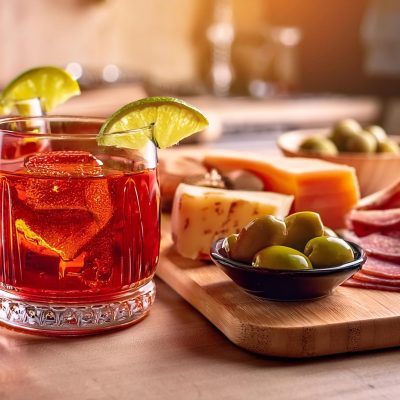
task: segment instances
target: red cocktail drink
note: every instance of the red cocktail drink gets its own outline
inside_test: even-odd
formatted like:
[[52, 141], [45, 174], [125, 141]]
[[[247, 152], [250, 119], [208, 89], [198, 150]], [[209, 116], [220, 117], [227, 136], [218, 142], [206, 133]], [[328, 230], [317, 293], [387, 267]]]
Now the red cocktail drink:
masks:
[[140, 151], [97, 146], [96, 135], [102, 121], [95, 119], [56, 117], [39, 117], [27, 119], [18, 118], [0, 121], [1, 154], [0, 171], [1, 204], [0, 215], [0, 320], [11, 325], [43, 333], [69, 335], [91, 333], [134, 323], [146, 315], [154, 299], [155, 291], [152, 279], [158, 259], [160, 235], [159, 224], [159, 191], [156, 166], [156, 149], [150, 140]]

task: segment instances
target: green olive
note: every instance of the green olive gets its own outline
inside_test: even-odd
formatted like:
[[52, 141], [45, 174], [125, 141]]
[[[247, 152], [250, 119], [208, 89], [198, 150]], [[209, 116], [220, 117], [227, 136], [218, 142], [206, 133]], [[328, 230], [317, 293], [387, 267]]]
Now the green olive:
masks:
[[339, 151], [344, 151], [346, 146], [347, 139], [352, 135], [356, 133], [359, 133], [362, 129], [359, 123], [353, 119], [344, 119], [335, 124], [331, 132], [330, 137], [333, 142], [336, 146]]
[[307, 211], [303, 211], [292, 214], [285, 218], [287, 233], [284, 245], [298, 250], [303, 252], [305, 244], [312, 238], [323, 235], [324, 231], [324, 226], [318, 213]]
[[338, 150], [335, 144], [328, 138], [317, 136], [312, 136], [314, 137], [309, 137], [304, 140], [299, 146], [299, 150], [303, 150], [311, 153], [323, 155], [329, 155], [334, 156], [338, 154]]
[[311, 239], [306, 245], [304, 252], [311, 262], [314, 268], [322, 268], [335, 266], [343, 264], [354, 260], [354, 255], [351, 247], [347, 242], [342, 239], [333, 237], [322, 236]]
[[232, 258], [231, 252], [237, 241], [237, 234], [231, 234], [223, 240], [222, 246], [223, 248], [226, 252], [228, 256], [228, 257]]
[[276, 245], [265, 248], [258, 252], [255, 256], [252, 263], [253, 267], [280, 270], [297, 270], [312, 269], [312, 265], [309, 259], [302, 253], [289, 247]]
[[375, 138], [378, 143], [383, 142], [387, 140], [387, 135], [384, 129], [381, 127], [377, 125], [372, 125], [365, 128], [364, 131], [370, 134]]
[[374, 137], [370, 134], [361, 131], [361, 132], [350, 135], [347, 140], [344, 151], [348, 152], [359, 153], [372, 153], [376, 152], [377, 147], [377, 143]]
[[377, 152], [380, 153], [385, 153], [398, 154], [400, 153], [400, 149], [398, 144], [393, 140], [388, 139], [384, 141], [378, 143]]
[[230, 256], [236, 260], [246, 262], [251, 262], [255, 254], [263, 248], [273, 245], [282, 244], [286, 235], [286, 227], [285, 222], [271, 215], [266, 215], [253, 220], [240, 230], [235, 244], [231, 249]]
[[331, 228], [324, 226], [323, 236], [335, 237], [339, 237], [338, 236]]

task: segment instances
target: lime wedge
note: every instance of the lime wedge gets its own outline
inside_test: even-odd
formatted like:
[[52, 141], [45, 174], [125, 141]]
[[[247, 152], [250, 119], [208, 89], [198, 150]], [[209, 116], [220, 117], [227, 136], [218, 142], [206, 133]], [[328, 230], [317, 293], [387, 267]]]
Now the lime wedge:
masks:
[[112, 146], [120, 148], [133, 149], [140, 149], [142, 148], [152, 140], [152, 126], [148, 126], [143, 129], [135, 130], [126, 130], [122, 132], [114, 133], [103, 133], [98, 135], [97, 139], [97, 143], [102, 146]]
[[144, 127], [152, 127], [150, 134], [150, 139], [160, 148], [165, 148], [173, 145], [185, 138], [208, 127], [208, 120], [199, 110], [183, 101], [170, 97], [149, 97], [128, 104], [117, 111], [104, 123], [100, 130], [97, 141], [100, 145], [107, 146], [126, 147], [135, 149], [143, 147], [143, 144], [147, 136], [146, 132], [141, 135], [133, 132], [138, 129]]
[[4, 101], [1, 98], [0, 100], [0, 117], [3, 116], [9, 115], [11, 113], [12, 109], [12, 104], [8, 102]]
[[14, 79], [3, 91], [1, 95], [1, 100], [3, 104], [14, 103], [17, 101], [39, 98], [44, 112], [50, 111], [60, 104], [64, 102], [73, 96], [80, 94], [80, 89], [78, 84], [68, 72], [60, 68], [51, 66], [45, 66], [32, 69], [26, 71]]

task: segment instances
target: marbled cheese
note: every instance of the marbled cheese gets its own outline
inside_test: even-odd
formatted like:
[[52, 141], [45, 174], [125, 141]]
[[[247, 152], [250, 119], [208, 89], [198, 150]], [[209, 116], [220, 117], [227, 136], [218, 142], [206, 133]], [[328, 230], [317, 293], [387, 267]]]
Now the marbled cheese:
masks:
[[187, 258], [195, 259], [208, 257], [210, 246], [213, 241], [217, 239], [239, 231], [242, 227], [255, 218], [262, 215], [268, 214], [283, 218], [289, 213], [294, 196], [267, 192], [239, 191], [210, 188], [183, 184], [179, 184], [174, 198], [171, 219], [172, 236], [178, 253]]

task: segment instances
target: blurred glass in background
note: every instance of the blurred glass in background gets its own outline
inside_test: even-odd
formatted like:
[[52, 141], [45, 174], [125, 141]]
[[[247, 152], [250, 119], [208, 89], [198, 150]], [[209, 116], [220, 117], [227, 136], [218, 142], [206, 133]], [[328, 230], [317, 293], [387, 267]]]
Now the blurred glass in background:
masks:
[[[18, 72], [33, 65], [52, 64], [67, 66], [87, 86], [136, 80], [145, 81], [150, 90], [162, 90], [188, 94], [213, 93], [222, 96], [239, 94], [260, 97], [295, 91], [311, 93], [332, 92], [354, 94], [371, 93], [381, 95], [398, 94], [400, 90], [392, 81], [400, 78], [392, 70], [398, 70], [399, 5], [397, 0], [361, 0], [349, 2], [345, 0], [233, 0], [26, 0], [0, 0], [0, 49], [2, 56], [0, 67], [0, 86], [6, 82]], [[377, 65], [377, 53], [392, 57], [389, 63]], [[372, 74], [379, 69], [381, 74]]]
[[400, 2], [397, 0], [370, 0], [368, 4], [361, 28], [361, 37], [366, 49], [365, 60], [365, 69], [367, 74], [371, 76], [385, 76], [400, 77]]
[[77, 97], [56, 110], [66, 114], [78, 111], [90, 115], [107, 115], [125, 103], [147, 95], [191, 96], [191, 102], [206, 111], [215, 122], [209, 130], [212, 140], [219, 136], [247, 132], [275, 134], [285, 130], [303, 126], [326, 126], [338, 119], [348, 116], [364, 121], [381, 123], [391, 132], [399, 132], [400, 120], [400, 21], [399, 0], [123, 0], [0, 0], [0, 89], [21, 71], [34, 66], [51, 64], [67, 68], [78, 80], [84, 90], [84, 96]]
[[[56, 0], [0, 0], [0, 49], [2, 56], [0, 67], [0, 87], [19, 72], [35, 65], [51, 64], [66, 66], [80, 80], [84, 87], [93, 87], [104, 84], [138, 81], [143, 82], [149, 93], [196, 94], [212, 93], [219, 96], [246, 95], [260, 98], [295, 93], [315, 93], [372, 94], [385, 97], [399, 95], [400, 89], [399, 64], [399, 5], [397, 0], [323, 0]], [[382, 64], [376, 61], [384, 53], [388, 61]]]

